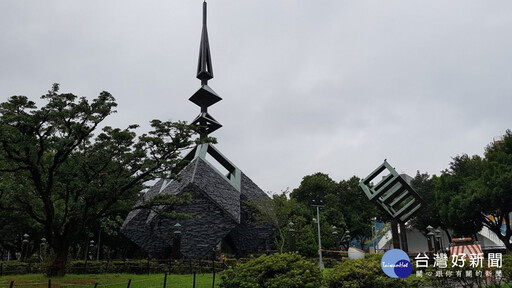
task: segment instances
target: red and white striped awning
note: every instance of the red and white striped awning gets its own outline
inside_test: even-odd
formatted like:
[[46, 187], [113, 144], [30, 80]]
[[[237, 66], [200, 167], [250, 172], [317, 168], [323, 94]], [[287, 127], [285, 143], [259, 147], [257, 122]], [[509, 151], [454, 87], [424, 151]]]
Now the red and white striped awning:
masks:
[[483, 252], [481, 246], [478, 244], [473, 244], [471, 245], [462, 245], [454, 246], [450, 247], [450, 256], [455, 255], [464, 254], [469, 258], [472, 254], [475, 255], [482, 254], [483, 256]]

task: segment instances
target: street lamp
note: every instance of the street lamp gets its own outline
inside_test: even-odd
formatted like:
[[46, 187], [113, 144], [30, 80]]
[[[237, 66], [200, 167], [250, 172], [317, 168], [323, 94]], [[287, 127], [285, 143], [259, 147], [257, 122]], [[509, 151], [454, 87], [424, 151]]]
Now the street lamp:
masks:
[[47, 242], [46, 238], [42, 237], [44, 238], [41, 238], [40, 249], [40, 259], [43, 260], [46, 258], [46, 252]]
[[93, 260], [93, 259], [94, 251], [93, 253], [94, 245], [95, 241], [94, 240], [90, 240], [89, 245], [89, 259], [92, 260]]
[[29, 236], [26, 232], [23, 236], [24, 239], [22, 241], [22, 260], [25, 261], [28, 256], [28, 250]]
[[324, 269], [325, 267], [322, 258], [321, 238], [320, 223], [320, 217], [319, 210], [320, 212], [320, 207], [323, 207], [324, 205], [322, 200], [313, 200], [312, 202], [312, 206], [315, 207], [316, 207], [317, 213], [317, 219], [318, 241], [318, 245], [319, 261], [319, 265], [320, 269]]
[[440, 251], [442, 251], [443, 247], [442, 246], [442, 242], [441, 231], [438, 229], [436, 229], [435, 232], [435, 237], [437, 241], [438, 245]]
[[434, 245], [434, 240], [433, 236], [435, 235], [433, 231], [435, 229], [430, 225], [429, 224], [426, 228], [429, 232], [427, 234], [428, 250], [431, 251], [435, 250]]
[[333, 231], [332, 234], [335, 239], [336, 243], [335, 246], [336, 244], [336, 250], [341, 250], [339, 246], [340, 246], [339, 243], [339, 239], [338, 234], [337, 227], [333, 225], [332, 227], [331, 227]]
[[289, 227], [289, 247], [290, 251], [295, 252], [296, 250], [295, 229], [294, 231], [293, 226], [295, 225], [291, 220], [288, 225]]
[[376, 226], [376, 222], [377, 218], [376, 217], [372, 217], [371, 219], [373, 223], [372, 228], [372, 238], [373, 250], [375, 254], [376, 252], [376, 233], [377, 235]]
[[172, 253], [172, 257], [173, 259], [177, 259], [181, 258], [181, 225], [178, 223], [177, 222], [174, 226], [175, 230], [173, 233], [174, 237], [173, 238]]

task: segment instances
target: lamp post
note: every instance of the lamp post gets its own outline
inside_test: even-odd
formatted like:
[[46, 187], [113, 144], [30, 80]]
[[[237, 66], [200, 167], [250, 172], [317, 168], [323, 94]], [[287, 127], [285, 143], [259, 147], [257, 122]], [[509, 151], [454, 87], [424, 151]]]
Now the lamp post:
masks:
[[90, 260], [94, 260], [93, 259], [94, 251], [93, 253], [94, 245], [95, 241], [94, 240], [90, 240], [89, 245], [89, 255], [88, 257]]
[[428, 232], [427, 235], [428, 249], [429, 251], [433, 251], [434, 249], [433, 237], [434, 235], [433, 230], [434, 228], [430, 225], [429, 224], [426, 228]]
[[336, 244], [334, 245], [336, 245], [336, 249], [334, 250], [341, 250], [339, 240], [338, 234], [337, 227], [333, 225], [332, 227], [331, 227], [333, 231], [332, 234], [335, 239]]
[[373, 223], [372, 228], [372, 239], [373, 253], [376, 253], [376, 233], [377, 235], [376, 226], [376, 222], [377, 218], [376, 217], [372, 217], [371, 219]]
[[172, 259], [177, 259], [181, 258], [181, 225], [178, 223], [177, 222], [174, 226], [175, 230], [173, 233], [174, 237], [173, 235], [172, 255]]
[[320, 212], [320, 207], [323, 207], [324, 205], [322, 200], [313, 200], [312, 202], [312, 206], [315, 207], [316, 207], [317, 215], [317, 219], [318, 241], [318, 245], [319, 261], [319, 265], [320, 269], [324, 269], [325, 268], [322, 257], [321, 239], [320, 222], [320, 217], [319, 210]]
[[439, 251], [442, 251], [443, 250], [442, 243], [441, 231], [438, 229], [436, 229], [434, 233], [435, 233], [435, 237], [438, 245]]
[[295, 252], [296, 250], [296, 246], [295, 231], [293, 228], [294, 224], [291, 220], [288, 225], [289, 227], [289, 248], [291, 252]]
[[46, 258], [46, 252], [47, 242], [46, 238], [41, 238], [40, 249], [40, 259], [43, 260]]
[[26, 232], [23, 236], [22, 245], [22, 256], [21, 256], [23, 261], [25, 261], [26, 260], [28, 256], [28, 252], [29, 236]]

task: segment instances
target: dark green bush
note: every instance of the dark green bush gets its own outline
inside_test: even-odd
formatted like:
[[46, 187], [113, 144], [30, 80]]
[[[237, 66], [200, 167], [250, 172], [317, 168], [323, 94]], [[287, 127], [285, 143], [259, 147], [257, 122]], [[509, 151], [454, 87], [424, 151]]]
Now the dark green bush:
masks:
[[29, 273], [29, 263], [23, 262], [16, 260], [12, 261], [9, 261], [1, 262], [2, 267], [2, 275], [17, 274], [22, 274]]
[[385, 287], [393, 288], [408, 287], [420, 287], [421, 279], [418, 279], [413, 276], [403, 279], [395, 278], [391, 278], [384, 274], [381, 268], [381, 254], [367, 254], [365, 259], [352, 260], [345, 258], [331, 270], [326, 273], [326, 281], [329, 288], [350, 287], [378, 288]]
[[502, 271], [502, 275], [506, 282], [507, 283], [512, 283], [512, 255], [503, 255], [503, 264], [501, 269]]
[[289, 288], [295, 288], [304, 287], [317, 288], [322, 287], [322, 274], [317, 264], [308, 261], [303, 257], [295, 253], [286, 253], [282, 254], [263, 255], [244, 264], [240, 264], [221, 273], [222, 282], [220, 287], [227, 288], [280, 288], [284, 287]]

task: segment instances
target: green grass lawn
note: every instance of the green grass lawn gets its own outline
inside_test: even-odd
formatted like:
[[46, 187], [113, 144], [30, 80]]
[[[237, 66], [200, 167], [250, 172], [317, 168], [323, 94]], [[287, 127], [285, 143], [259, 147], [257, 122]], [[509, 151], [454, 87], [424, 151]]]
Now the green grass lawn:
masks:
[[[57, 288], [94, 287], [95, 283], [99, 283], [97, 287], [120, 288], [126, 288], [131, 278], [131, 288], [140, 288], [163, 287], [164, 279], [164, 274], [139, 275], [133, 274], [97, 274], [93, 275], [69, 274], [63, 277], [59, 277], [51, 278], [51, 288]], [[9, 287], [11, 281], [14, 281], [14, 287], [39, 288], [44, 288], [48, 287], [48, 282], [49, 278], [41, 274], [27, 274], [23, 275], [9, 275], [0, 277], [0, 288]], [[192, 287], [193, 281], [193, 275], [168, 275], [166, 287]], [[201, 288], [212, 287], [212, 274], [196, 274], [196, 287]], [[220, 281], [220, 277], [216, 275], [215, 283], [217, 288]]]

